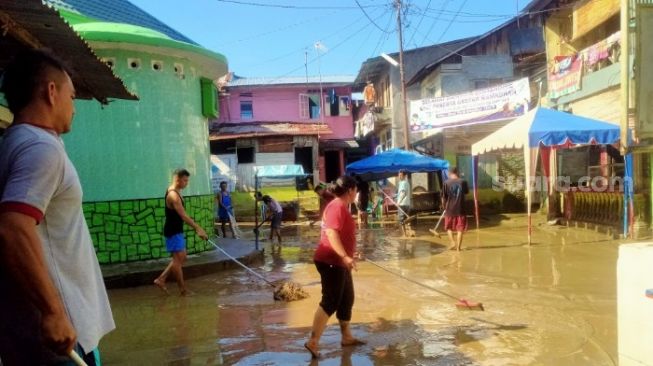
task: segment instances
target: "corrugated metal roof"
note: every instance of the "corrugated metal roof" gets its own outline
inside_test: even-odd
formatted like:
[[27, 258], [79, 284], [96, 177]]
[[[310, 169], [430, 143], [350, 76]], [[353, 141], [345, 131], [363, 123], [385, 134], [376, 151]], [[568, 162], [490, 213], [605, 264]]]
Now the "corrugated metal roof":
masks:
[[[42, 0], [46, 3], [70, 11], [79, 13], [100, 20], [119, 23], [126, 23], [156, 30], [167, 35], [176, 40], [197, 45], [198, 44], [154, 17], [148, 13], [126, 0]], [[160, 6], [172, 6], [168, 4]]]
[[255, 86], [278, 85], [309, 84], [332, 84], [340, 84], [345, 85], [352, 84], [355, 78], [353, 75], [324, 75], [322, 76], [308, 76], [308, 80], [306, 76], [269, 77], [255, 77], [247, 78], [234, 76], [234, 79], [227, 84], [228, 87], [245, 86]]
[[325, 135], [334, 133], [327, 124], [321, 123], [285, 122], [249, 122], [247, 123], [221, 124], [216, 127], [218, 128], [210, 133], [210, 140], [221, 140], [281, 135]]
[[[447, 42], [408, 50], [404, 50], [404, 66], [405, 78], [407, 81], [411, 79], [425, 66], [450, 54], [461, 45], [469, 43], [478, 37], [470, 37], [462, 39]], [[360, 85], [364, 84], [369, 80], [374, 80], [379, 74], [387, 72], [387, 68], [391, 67], [390, 63], [379, 56], [364, 61], [354, 82], [355, 84]], [[396, 60], [399, 61], [399, 52], [389, 54], [387, 55]]]
[[2, 23], [6, 25], [7, 36], [0, 38], [0, 69], [4, 68], [14, 55], [24, 49], [46, 47], [51, 49], [61, 58], [67, 62], [73, 72], [72, 79], [75, 85], [77, 98], [85, 99], [94, 98], [103, 103], [107, 103], [108, 98], [133, 99], [138, 99], [135, 95], [129, 92], [123, 83], [106, 64], [99, 60], [92, 50], [62, 18], [56, 10], [44, 4], [39, 0], [3, 0], [0, 4]]

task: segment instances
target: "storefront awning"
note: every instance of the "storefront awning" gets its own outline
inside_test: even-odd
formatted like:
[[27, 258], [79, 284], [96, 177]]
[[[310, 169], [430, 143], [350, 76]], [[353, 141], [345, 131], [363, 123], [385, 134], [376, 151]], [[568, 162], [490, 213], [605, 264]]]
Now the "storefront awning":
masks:
[[353, 140], [324, 140], [319, 142], [319, 147], [322, 149], [335, 149], [339, 150], [344, 149], [355, 148], [359, 147], [358, 143]]
[[285, 136], [326, 135], [334, 133], [327, 124], [321, 123], [285, 122], [251, 122], [247, 123], [239, 123], [221, 124], [216, 127], [218, 128], [210, 133], [210, 141], [235, 139], [240, 138], [247, 138], [271, 136]]

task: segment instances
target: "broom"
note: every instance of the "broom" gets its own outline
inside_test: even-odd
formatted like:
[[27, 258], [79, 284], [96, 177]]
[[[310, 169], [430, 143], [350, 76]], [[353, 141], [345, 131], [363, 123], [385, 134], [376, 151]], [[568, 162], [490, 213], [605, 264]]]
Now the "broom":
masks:
[[243, 234], [239, 227], [238, 226], [237, 222], [233, 214], [228, 210], [228, 214], [230, 221], [231, 227], [233, 228], [235, 236], [235, 238], [239, 239], [241, 238]]
[[258, 273], [248, 267], [232, 256], [220, 247], [211, 239], [206, 240], [230, 259], [267, 284], [274, 288], [273, 296], [275, 300], [285, 301], [287, 302], [304, 299], [309, 296], [307, 292], [302, 289], [301, 285], [293, 282], [284, 282], [279, 285], [274, 284]]
[[477, 310], [484, 311], [483, 303], [478, 302], [474, 302], [467, 300], [463, 298], [459, 298], [453, 295], [443, 291], [419, 282], [409, 278], [401, 274], [391, 270], [369, 259], [364, 259], [368, 262], [374, 265], [383, 270], [399, 277], [410, 282], [418, 285], [453, 299], [457, 301], [455, 304], [456, 308], [463, 310]]
[[88, 365], [79, 355], [75, 350], [71, 350], [71, 351], [69, 354], [69, 356], [77, 366], [88, 366]]
[[435, 226], [435, 228], [431, 229], [429, 229], [429, 231], [439, 238], [441, 238], [441, 236], [439, 232], [437, 230], [441, 222], [445, 215], [446, 211], [447, 210], [444, 210], [441, 215]]

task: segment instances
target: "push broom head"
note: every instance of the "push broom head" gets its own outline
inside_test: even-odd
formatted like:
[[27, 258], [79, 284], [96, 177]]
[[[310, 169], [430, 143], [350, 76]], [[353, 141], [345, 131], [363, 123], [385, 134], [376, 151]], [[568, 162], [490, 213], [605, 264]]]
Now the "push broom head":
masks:
[[482, 303], [472, 302], [465, 299], [459, 299], [459, 301], [454, 305], [460, 310], [473, 310], [484, 311], [484, 307], [483, 307]]
[[275, 300], [288, 302], [293, 301], [299, 300], [309, 297], [308, 293], [297, 283], [291, 282], [283, 282], [283, 283], [275, 285], [274, 293], [273, 295]]

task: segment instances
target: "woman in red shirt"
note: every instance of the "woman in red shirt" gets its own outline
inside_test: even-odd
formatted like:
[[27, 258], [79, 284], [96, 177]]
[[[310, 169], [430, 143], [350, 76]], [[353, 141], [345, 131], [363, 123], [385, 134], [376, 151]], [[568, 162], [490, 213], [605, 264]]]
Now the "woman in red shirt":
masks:
[[320, 241], [314, 255], [314, 263], [321, 277], [322, 291], [322, 299], [315, 313], [310, 340], [304, 345], [314, 358], [318, 357], [319, 341], [330, 317], [335, 312], [339, 321], [342, 335], [341, 346], [348, 346], [364, 344], [364, 342], [355, 338], [351, 333], [349, 325], [354, 301], [354, 291], [351, 270], [357, 268], [354, 257], [356, 247], [355, 230], [356, 226], [349, 209], [356, 196], [356, 182], [353, 178], [342, 175], [330, 189], [336, 198], [327, 205], [323, 213]]

